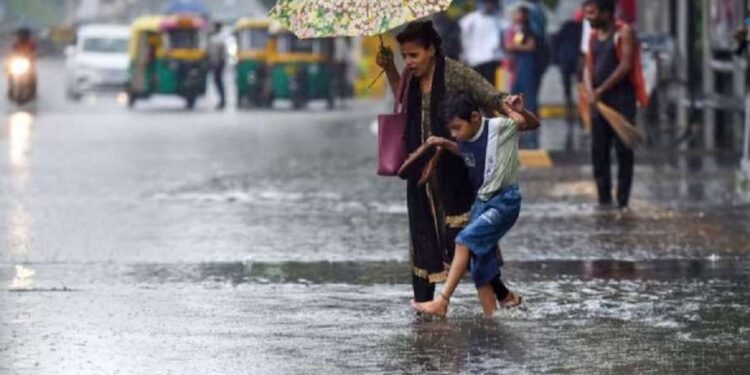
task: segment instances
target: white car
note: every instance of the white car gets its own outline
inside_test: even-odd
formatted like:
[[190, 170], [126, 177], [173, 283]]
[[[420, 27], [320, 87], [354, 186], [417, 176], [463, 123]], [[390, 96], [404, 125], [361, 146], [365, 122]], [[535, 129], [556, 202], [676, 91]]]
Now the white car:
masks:
[[84, 93], [98, 91], [120, 91], [124, 89], [128, 78], [128, 45], [130, 33], [128, 26], [99, 24], [82, 26], [77, 33], [76, 44], [67, 48], [65, 52], [66, 56], [65, 68], [66, 76], [66, 94], [69, 99], [78, 100]]

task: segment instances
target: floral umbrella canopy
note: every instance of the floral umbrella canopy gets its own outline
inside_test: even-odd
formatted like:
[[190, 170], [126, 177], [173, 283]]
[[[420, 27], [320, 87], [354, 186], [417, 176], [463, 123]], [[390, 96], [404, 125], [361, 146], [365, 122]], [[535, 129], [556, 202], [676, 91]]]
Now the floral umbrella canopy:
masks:
[[341, 36], [369, 36], [381, 34], [411, 21], [443, 11], [449, 7], [451, 0], [278, 0], [277, 4], [271, 9], [269, 16], [294, 33], [300, 38], [315, 38]]

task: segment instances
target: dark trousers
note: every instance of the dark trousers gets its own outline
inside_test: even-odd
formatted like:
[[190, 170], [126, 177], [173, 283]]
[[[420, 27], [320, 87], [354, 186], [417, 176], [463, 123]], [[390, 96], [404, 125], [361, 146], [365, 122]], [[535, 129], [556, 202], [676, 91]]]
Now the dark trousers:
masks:
[[225, 90], [223, 78], [224, 68], [224, 64], [217, 66], [212, 67], [212, 72], [214, 83], [220, 98], [220, 105], [223, 105], [225, 102]]
[[412, 275], [412, 281], [414, 296], [415, 301], [420, 303], [430, 301], [434, 299], [435, 286], [436, 284], [430, 282], [426, 279], [419, 277], [415, 275]]
[[476, 71], [491, 84], [494, 86], [495, 84], [495, 75], [498, 63], [495, 61], [485, 63], [481, 64], [471, 67]]
[[611, 160], [610, 158], [612, 145], [614, 144], [618, 163], [618, 173], [617, 202], [620, 207], [625, 207], [628, 205], [633, 177], [634, 163], [634, 152], [624, 144], [617, 136], [609, 123], [599, 114], [592, 110], [592, 157], [594, 177], [596, 182], [600, 204], [612, 204]]

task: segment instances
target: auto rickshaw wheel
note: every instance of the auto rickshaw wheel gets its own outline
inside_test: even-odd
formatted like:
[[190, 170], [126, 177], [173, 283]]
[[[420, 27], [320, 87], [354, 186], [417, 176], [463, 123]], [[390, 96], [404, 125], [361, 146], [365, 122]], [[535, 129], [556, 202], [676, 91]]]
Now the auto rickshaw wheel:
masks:
[[263, 95], [259, 100], [259, 106], [265, 108], [271, 108], [273, 105], [273, 97], [269, 95]]
[[292, 101], [293, 109], [297, 110], [302, 109], [306, 106], [307, 102], [306, 98], [305, 98], [301, 96], [297, 96], [292, 99]]
[[77, 102], [81, 100], [82, 96], [80, 93], [75, 92], [71, 90], [67, 90], [69, 91], [66, 91], [66, 97], [68, 100]]
[[137, 98], [135, 94], [128, 92], [127, 97], [128, 95], [128, 102], [127, 100], [128, 108], [130, 108], [131, 109], [135, 107], [135, 104], [137, 100]]
[[191, 96], [185, 98], [186, 102], [186, 109], [191, 110], [193, 110], [195, 107], [197, 97]]
[[239, 109], [245, 108], [247, 105], [248, 100], [249, 102], [249, 98], [246, 98], [243, 94], [238, 92], [236, 98], [236, 107]]

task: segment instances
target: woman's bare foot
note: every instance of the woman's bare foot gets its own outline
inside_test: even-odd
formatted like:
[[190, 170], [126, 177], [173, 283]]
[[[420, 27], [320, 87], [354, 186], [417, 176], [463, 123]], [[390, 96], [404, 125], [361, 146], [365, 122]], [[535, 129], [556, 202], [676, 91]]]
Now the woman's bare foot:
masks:
[[413, 300], [411, 301], [411, 305], [414, 310], [421, 313], [435, 316], [444, 317], [447, 315], [448, 301], [441, 296], [439, 296], [431, 301], [420, 303], [418, 303]]
[[517, 307], [521, 305], [523, 300], [521, 296], [520, 296], [516, 293], [512, 291], [510, 291], [504, 300], [500, 301], [499, 302], [500, 307], [505, 309]]

